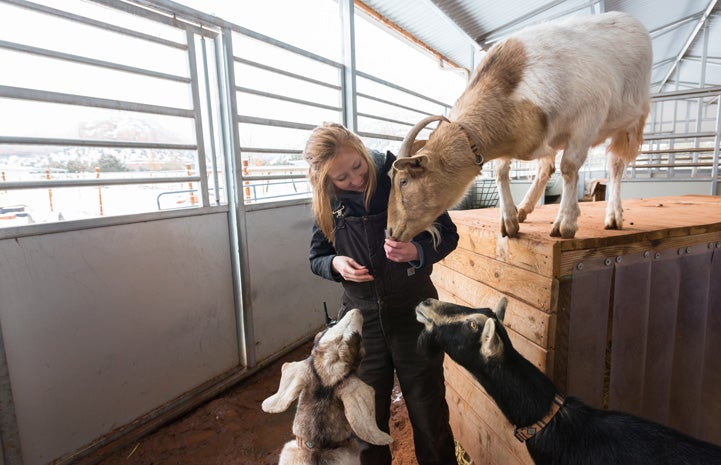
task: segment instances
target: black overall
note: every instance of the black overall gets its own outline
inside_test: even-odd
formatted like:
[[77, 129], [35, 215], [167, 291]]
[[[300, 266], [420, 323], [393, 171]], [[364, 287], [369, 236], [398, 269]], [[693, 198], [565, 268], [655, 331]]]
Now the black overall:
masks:
[[[328, 279], [341, 281], [344, 289], [339, 318], [348, 310], [354, 308], [361, 309], [364, 319], [362, 336], [366, 353], [359, 370], [360, 378], [375, 389], [376, 419], [380, 429], [389, 433], [390, 405], [395, 372], [405, 400], [413, 430], [416, 455], [419, 465], [456, 465], [454, 441], [449, 424], [442, 365], [443, 354], [430, 359], [417, 350], [417, 338], [423, 326], [415, 318], [415, 306], [425, 298], [437, 297], [437, 292], [430, 279], [433, 264], [455, 249], [458, 239], [455, 226], [445, 213], [439, 220], [445, 239], [436, 249], [427, 233], [416, 239], [424, 257], [420, 264], [398, 263], [388, 260], [383, 249], [390, 181], [386, 173], [395, 158], [390, 152], [386, 157], [376, 152], [374, 156], [379, 169], [378, 186], [369, 211], [364, 211], [361, 194], [340, 196], [340, 204], [335, 204], [336, 218], [335, 244], [331, 245], [316, 225], [311, 246], [310, 260], [313, 272]], [[373, 281], [361, 283], [342, 280], [330, 267], [334, 255], [347, 255], [366, 267], [374, 277]], [[362, 465], [392, 465], [389, 446], [370, 446], [362, 452], [361, 461]]]

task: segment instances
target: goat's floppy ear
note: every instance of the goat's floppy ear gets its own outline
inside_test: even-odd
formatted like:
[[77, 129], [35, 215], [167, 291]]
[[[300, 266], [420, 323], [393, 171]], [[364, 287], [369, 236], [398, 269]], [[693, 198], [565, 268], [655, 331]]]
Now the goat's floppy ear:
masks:
[[486, 322], [481, 336], [481, 353], [484, 358], [488, 359], [501, 356], [503, 352], [503, 343], [496, 331], [496, 321], [490, 317]]
[[407, 172], [413, 177], [419, 176], [426, 171], [430, 158], [426, 155], [417, 155], [412, 157], [402, 158], [398, 158], [393, 164], [394, 169], [400, 172]]
[[355, 376], [351, 376], [343, 386], [337, 391], [338, 395], [344, 406], [346, 417], [355, 434], [361, 439], [369, 443], [377, 445], [385, 445], [389, 444], [393, 441], [390, 435], [380, 430], [377, 425], [375, 417], [375, 393], [373, 388], [365, 383]]
[[500, 322], [502, 323], [504, 322], [505, 314], [508, 302], [508, 300], [506, 297], [502, 297], [498, 302], [493, 310], [497, 317]]
[[285, 411], [298, 397], [308, 381], [310, 372], [307, 361], [300, 361], [298, 362], [284, 363], [282, 367], [282, 372], [278, 390], [275, 394], [265, 399], [262, 404], [262, 408], [265, 412], [272, 413], [277, 413]]

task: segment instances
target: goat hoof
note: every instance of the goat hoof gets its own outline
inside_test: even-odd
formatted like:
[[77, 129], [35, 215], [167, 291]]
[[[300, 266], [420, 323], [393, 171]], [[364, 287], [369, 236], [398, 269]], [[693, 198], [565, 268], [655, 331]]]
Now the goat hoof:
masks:
[[519, 231], [519, 225], [517, 221], [515, 222], [506, 220], [502, 220], [500, 225], [501, 227], [501, 233], [503, 238], [507, 236], [512, 238], [517, 236]]
[[618, 221], [614, 218], [610, 218], [612, 219], [607, 219], [605, 223], [605, 229], [610, 230], [621, 230], [622, 228], [622, 221]]
[[526, 209], [520, 208], [518, 210], [518, 219], [519, 223], [523, 223], [527, 217], [527, 214], [525, 210]]

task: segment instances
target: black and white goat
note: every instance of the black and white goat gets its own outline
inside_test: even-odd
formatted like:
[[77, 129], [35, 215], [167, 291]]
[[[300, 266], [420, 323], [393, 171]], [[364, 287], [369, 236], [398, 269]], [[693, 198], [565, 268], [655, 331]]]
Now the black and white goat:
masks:
[[293, 433], [297, 439], [284, 444], [279, 460], [279, 465], [360, 465], [360, 453], [363, 446], [355, 437], [376, 445], [385, 445], [392, 442], [392, 438], [376, 426], [374, 390], [358, 378], [356, 374], [363, 355], [361, 332], [363, 320], [360, 310], [354, 309], [346, 313], [338, 323], [316, 336], [311, 354], [306, 360], [283, 364], [278, 392], [263, 401], [262, 408], [265, 412], [276, 413], [284, 411], [298, 398], [298, 403], [293, 425]]
[[507, 302], [504, 297], [494, 309], [476, 309], [430, 299], [424, 301], [416, 307], [417, 319], [426, 326], [418, 344], [430, 351], [442, 350], [474, 376], [493, 399], [510, 423], [517, 426], [514, 433], [519, 440], [524, 441], [534, 462], [539, 465], [721, 465], [721, 447], [696, 439], [664, 426], [623, 412], [594, 409], [571, 397], [563, 398], [549, 378], [515, 350], [502, 323]]

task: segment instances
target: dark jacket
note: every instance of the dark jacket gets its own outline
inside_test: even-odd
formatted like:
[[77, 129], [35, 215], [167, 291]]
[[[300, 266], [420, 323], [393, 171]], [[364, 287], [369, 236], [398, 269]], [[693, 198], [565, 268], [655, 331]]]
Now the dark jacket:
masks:
[[[431, 234], [423, 232], [414, 238], [412, 242], [419, 250], [419, 261], [405, 263], [396, 263], [386, 259], [383, 247], [391, 182], [388, 172], [396, 158], [393, 154], [371, 151], [377, 170], [377, 186], [367, 211], [365, 208], [362, 193], [352, 192], [342, 192], [332, 202], [333, 210], [336, 214], [336, 248], [331, 244], [320, 229], [314, 224], [309, 258], [312, 271], [319, 276], [342, 283], [348, 292], [359, 297], [368, 291], [368, 287], [374, 284], [377, 288], [374, 293], [380, 295], [400, 293], [414, 285], [414, 281], [430, 275], [433, 263], [442, 259], [456, 248], [458, 240], [456, 227], [446, 212], [435, 221], [441, 236], [441, 242], [435, 248]], [[349, 256], [368, 268], [370, 272], [377, 279], [372, 283], [355, 283], [343, 281], [340, 275], [332, 271], [331, 261], [338, 254]], [[379, 280], [377, 276], [384, 276], [383, 281]], [[363, 292], [360, 296], [353, 290]]]

